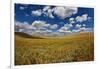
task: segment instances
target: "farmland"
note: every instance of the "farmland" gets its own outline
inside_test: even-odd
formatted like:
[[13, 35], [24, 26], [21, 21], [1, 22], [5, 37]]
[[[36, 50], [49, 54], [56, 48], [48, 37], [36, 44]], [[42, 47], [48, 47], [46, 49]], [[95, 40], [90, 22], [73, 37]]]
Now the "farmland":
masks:
[[[29, 37], [24, 37], [20, 36], [21, 34], [20, 35], [15, 33], [15, 65], [23, 65], [38, 64], [56, 63], [60, 63], [73, 62], [88, 61], [93, 61], [94, 59], [94, 38], [93, 33], [80, 33], [69, 35], [67, 35], [63, 37], [58, 37], [58, 38], [53, 37], [47, 38], [49, 37], [32, 37], [34, 36], [27, 38]], [[22, 34], [23, 36], [25, 35], [23, 34]]]

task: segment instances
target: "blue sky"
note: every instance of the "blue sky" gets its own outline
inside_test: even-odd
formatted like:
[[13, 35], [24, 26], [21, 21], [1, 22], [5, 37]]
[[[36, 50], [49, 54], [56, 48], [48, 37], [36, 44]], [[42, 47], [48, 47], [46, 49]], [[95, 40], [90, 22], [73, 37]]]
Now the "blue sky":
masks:
[[[79, 32], [80, 30], [84, 31], [82, 30], [87, 31], [93, 31], [94, 23], [94, 9], [92, 8], [79, 7], [63, 6], [54, 6], [42, 5], [26, 4], [15, 4], [15, 27], [17, 24], [17, 29], [21, 29], [21, 31], [26, 30], [28, 30], [28, 26], [30, 30], [30, 26], [31, 28], [32, 29], [42, 31], [44, 28], [44, 31], [48, 31], [47, 30], [54, 32], [67, 32], [65, 33], [69, 32], [67, 33], [72, 32]], [[25, 28], [27, 25], [27, 29]], [[25, 27], [20, 27], [23, 26]], [[41, 28], [38, 28], [39, 27]]]

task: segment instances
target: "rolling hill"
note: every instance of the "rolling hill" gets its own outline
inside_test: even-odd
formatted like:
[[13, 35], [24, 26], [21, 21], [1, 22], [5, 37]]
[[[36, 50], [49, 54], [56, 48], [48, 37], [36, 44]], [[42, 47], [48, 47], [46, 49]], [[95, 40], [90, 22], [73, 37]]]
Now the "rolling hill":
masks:
[[[33, 36], [30, 36], [26, 34], [20, 33], [15, 33], [15, 65], [21, 65], [36, 64], [40, 64], [55, 63], [73, 62], [88, 61], [93, 61], [94, 59], [94, 37], [93, 33], [81, 33], [69, 35], [67, 35], [62, 38], [55, 38], [51, 37], [53, 38], [36, 39], [36, 36], [34, 40]], [[28, 37], [30, 38], [25, 38]]]
[[15, 35], [20, 37], [27, 38], [38, 39], [42, 39], [42, 37], [33, 36], [23, 32], [15, 32]]

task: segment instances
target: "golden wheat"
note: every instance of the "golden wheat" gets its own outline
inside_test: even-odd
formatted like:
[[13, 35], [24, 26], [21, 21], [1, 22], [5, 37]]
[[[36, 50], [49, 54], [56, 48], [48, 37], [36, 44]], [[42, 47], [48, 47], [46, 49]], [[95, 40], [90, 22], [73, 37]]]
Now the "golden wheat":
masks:
[[16, 35], [15, 36], [15, 65], [22, 65], [37, 64], [55, 63], [73, 62], [76, 61], [90, 61], [94, 60], [94, 48], [93, 33], [80, 33], [82, 34], [77, 34], [66, 36], [62, 38], [48, 38], [40, 39], [36, 39], [32, 38], [34, 39], [20, 37]]

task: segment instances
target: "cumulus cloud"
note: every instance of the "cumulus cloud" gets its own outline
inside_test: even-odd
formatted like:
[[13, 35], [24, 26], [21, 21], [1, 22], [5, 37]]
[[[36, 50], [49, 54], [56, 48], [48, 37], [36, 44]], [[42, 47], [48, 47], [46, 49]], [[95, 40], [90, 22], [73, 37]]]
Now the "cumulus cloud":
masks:
[[95, 30], [92, 28], [86, 28], [86, 31], [89, 32], [93, 32]]
[[66, 27], [62, 27], [62, 28], [58, 30], [59, 32], [64, 33], [72, 33], [72, 31], [67, 29]]
[[32, 11], [32, 15], [37, 16], [41, 16], [42, 12], [40, 8], [39, 10], [34, 10]]
[[50, 18], [54, 18], [53, 13], [52, 15], [53, 10], [52, 9], [48, 9], [47, 13], [48, 11], [48, 15]]
[[81, 22], [86, 21], [92, 18], [87, 15], [89, 14], [84, 14], [81, 16], [77, 16], [76, 18], [76, 22]]
[[[91, 20], [91, 17], [88, 16], [88, 14], [84, 14], [80, 16], [78, 16], [74, 18], [73, 17], [69, 18], [69, 23], [71, 23], [71, 24], [79, 22], [80, 23]], [[83, 24], [83, 26], [87, 26], [85, 25]]]
[[50, 10], [50, 6], [45, 6], [43, 9], [44, 12], [48, 10], [49, 8]]
[[71, 24], [66, 24], [57, 31], [62, 32], [71, 33], [70, 28], [74, 26]]
[[57, 29], [58, 25], [56, 24], [50, 25], [52, 24], [47, 23], [44, 21], [37, 20], [33, 22], [32, 25], [34, 27], [38, 29], [51, 29], [52, 30]]
[[80, 30], [80, 32], [93, 32], [93, 28], [90, 28], [82, 27], [78, 30]]
[[37, 28], [35, 29], [37, 30], [33, 31], [33, 35], [35, 35], [42, 36], [40, 35], [47, 36], [53, 36], [53, 32], [54, 34], [53, 30], [57, 28], [59, 26], [56, 24], [52, 24], [54, 25], [49, 24], [44, 21], [37, 20], [33, 22], [32, 25], [32, 26]]
[[79, 27], [80, 29], [82, 25], [80, 24], [76, 24], [75, 27], [79, 29]]
[[50, 24], [48, 24], [44, 21], [37, 20], [33, 22], [32, 25], [32, 26], [37, 28], [38, 29], [42, 29], [50, 26]]
[[32, 34], [32, 30], [33, 31], [37, 29], [31, 25], [27, 22], [23, 22], [15, 21], [15, 32], [23, 32], [28, 34]]
[[51, 8], [50, 6], [46, 6], [41, 10], [36, 10], [34, 11], [33, 9], [32, 13], [33, 15], [40, 16], [41, 14], [45, 14], [43, 15], [51, 18], [52, 18], [56, 17], [53, 15], [55, 15], [60, 18], [63, 19], [67, 18], [65, 17], [70, 17], [72, 15], [77, 13], [78, 9], [77, 7], [68, 7], [62, 6], [58, 6]]
[[84, 14], [82, 15], [83, 21], [86, 21], [88, 18], [88, 14]]
[[23, 32], [31, 35], [42, 36], [63, 36], [67, 34], [81, 32], [93, 32], [93, 29], [91, 28], [86, 28], [86, 27], [79, 24], [76, 24], [77, 29], [70, 30], [71, 26], [72, 27], [74, 26], [71, 24], [66, 23], [66, 24], [56, 31], [52, 31], [55, 29], [57, 29], [58, 25], [56, 24], [52, 24], [54, 25], [49, 24], [44, 21], [42, 21], [36, 20], [38, 21], [34, 21], [31, 25], [27, 22], [20, 22], [16, 21], [15, 24], [15, 32]]
[[79, 8], [73, 7], [62, 7], [61, 6], [53, 8], [54, 14], [61, 18], [61, 19], [65, 19], [66, 17], [70, 17], [72, 15], [77, 13], [78, 9]]
[[84, 27], [82, 27], [79, 29], [81, 33], [82, 32], [83, 32], [87, 29]]
[[75, 18], [69, 18], [69, 22], [72, 24], [75, 23]]
[[87, 26], [87, 29], [84, 25], [83, 27], [79, 27], [79, 28], [71, 30], [73, 31], [71, 32], [76, 33], [79, 32], [77, 33], [81, 32], [79, 33], [86, 32], [93, 32], [93, 28], [88, 28]]
[[47, 16], [51, 18], [54, 18], [53, 13], [53, 11], [50, 6], [45, 6], [43, 9], [43, 13], [46, 17]]
[[58, 25], [56, 24], [52, 25], [48, 28], [53, 29], [57, 29]]
[[74, 18], [70, 18], [69, 21], [70, 23], [70, 21], [74, 21]]
[[69, 29], [66, 27], [62, 27], [57, 31], [61, 32], [65, 32]]
[[35, 10], [32, 11], [32, 15], [39, 16], [41, 16], [43, 14], [45, 14], [43, 15], [51, 18], [54, 18], [53, 14], [53, 10], [49, 7], [51, 6], [46, 6], [41, 10], [42, 9], [37, 10], [33, 11]]
[[70, 24], [67, 23], [63, 26], [69, 28], [74, 27], [72, 26], [74, 25]]
[[25, 22], [21, 23], [23, 22], [15, 22], [15, 27], [18, 27], [20, 29], [36, 29], [34, 28], [30, 25], [28, 24], [30, 23]]
[[52, 32], [52, 30], [50, 29], [48, 29], [51, 25], [53, 30], [55, 26], [56, 29], [56, 24], [52, 25], [49, 24], [44, 21], [42, 21], [36, 20], [38, 21], [34, 21], [31, 25], [27, 22], [20, 22], [16, 21], [15, 24], [15, 32], [23, 32], [29, 34], [37, 34], [35, 33], [40, 34], [41, 32], [41, 34], [45, 33], [44, 34], [48, 32]]
[[71, 31], [74, 33], [80, 32], [80, 30], [79, 29], [75, 29]]
[[81, 16], [77, 16], [76, 18], [76, 22], [83, 22], [83, 18]]

